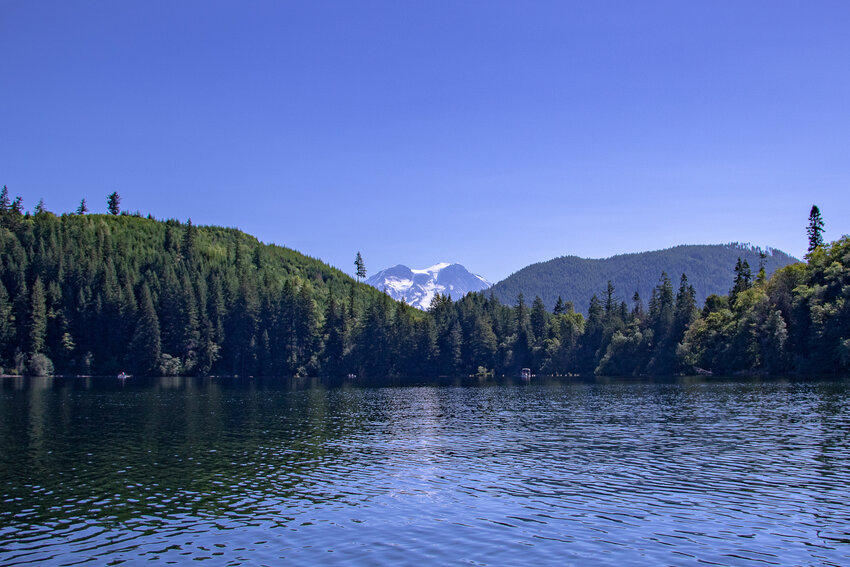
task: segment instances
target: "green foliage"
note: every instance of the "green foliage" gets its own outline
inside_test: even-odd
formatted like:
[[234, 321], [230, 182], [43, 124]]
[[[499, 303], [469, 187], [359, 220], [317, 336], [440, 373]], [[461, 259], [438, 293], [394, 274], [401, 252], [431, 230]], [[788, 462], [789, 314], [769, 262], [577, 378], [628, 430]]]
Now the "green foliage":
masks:
[[39, 353], [37, 353], [30, 356], [26, 363], [25, 375], [41, 377], [53, 375], [54, 367], [52, 362], [46, 355]]
[[747, 287], [736, 286], [727, 301], [717, 298], [709, 298], [700, 318], [690, 326], [681, 345], [680, 352], [684, 364], [724, 372], [780, 373], [784, 372], [831, 373], [847, 371], [850, 367], [845, 346], [850, 334], [850, 240], [845, 237], [829, 245], [819, 245], [808, 255], [809, 263], [788, 266], [776, 272], [769, 281]]
[[365, 265], [360, 252], [358, 251], [356, 254], [355, 263], [354, 261], [356, 272], [356, 276], [358, 279], [358, 281], [366, 277], [366, 270]]
[[28, 335], [28, 352], [35, 354], [41, 353], [44, 349], [47, 326], [47, 319], [44, 287], [39, 277], [37, 277], [32, 287]]
[[753, 278], [745, 252], [739, 247], [726, 250], [741, 259], [726, 263], [724, 292], [708, 295], [701, 310], [697, 307], [699, 280], [681, 273], [677, 291], [666, 271], [660, 270], [645, 309], [639, 292], [620, 288], [614, 276], [600, 282], [587, 302], [587, 317], [575, 312], [572, 302], [554, 297], [555, 313], [547, 311], [544, 297], [536, 295], [530, 306], [521, 292], [512, 307], [501, 302], [496, 293], [471, 293], [457, 301], [436, 294], [427, 313], [419, 312], [323, 263], [286, 248], [263, 244], [238, 230], [140, 218], [133, 215], [23, 215], [0, 192], [0, 366], [24, 373], [228, 374], [344, 377], [349, 374], [380, 379], [396, 376], [471, 375], [518, 375], [521, 368], [530, 368], [534, 374], [564, 375], [579, 374], [621, 375], [670, 374], [704, 370], [722, 373], [845, 372], [850, 370], [850, 238], [817, 247], [807, 256], [808, 264], [785, 265], [771, 276]]
[[818, 246], [822, 246], [824, 242], [822, 235], [824, 229], [824, 225], [819, 208], [814, 204], [810, 210], [809, 223], [807, 227], [807, 234], [809, 242], [808, 252], [810, 253], [815, 250]]
[[[34, 354], [44, 354], [60, 373], [116, 373], [123, 370], [139, 374], [174, 372], [186, 374], [315, 374], [323, 372], [325, 337], [329, 330], [323, 319], [331, 299], [336, 303], [331, 324], [343, 326], [330, 334], [336, 353], [326, 372], [343, 375], [354, 370], [356, 357], [365, 358], [368, 346], [360, 342], [365, 314], [374, 303], [386, 297], [369, 286], [357, 284], [342, 272], [290, 249], [260, 243], [256, 239], [233, 229], [197, 226], [172, 220], [162, 222], [130, 215], [55, 215], [46, 211], [30, 217], [17, 214], [11, 204], [0, 215], [0, 366], [27, 369]], [[392, 311], [408, 312], [414, 324], [423, 315], [406, 306], [392, 306]], [[339, 317], [351, 308], [352, 317]]]
[[742, 261], [739, 256], [734, 270], [735, 274], [734, 284], [730, 293], [730, 297], [734, 301], [737, 296], [748, 289], [752, 286], [752, 273], [749, 263], [745, 260]]
[[143, 282], [139, 299], [139, 310], [131, 342], [129, 346], [128, 361], [131, 367], [140, 372], [149, 374], [159, 372], [159, 367], [161, 355], [161, 340], [159, 320], [153, 303], [148, 285]]
[[120, 197], [117, 192], [113, 192], [107, 196], [107, 210], [110, 215], [118, 215], [120, 212]]
[[14, 315], [13, 306], [9, 299], [8, 293], [2, 282], [0, 282], [0, 352], [4, 352], [9, 349], [11, 341], [13, 341], [15, 336]]

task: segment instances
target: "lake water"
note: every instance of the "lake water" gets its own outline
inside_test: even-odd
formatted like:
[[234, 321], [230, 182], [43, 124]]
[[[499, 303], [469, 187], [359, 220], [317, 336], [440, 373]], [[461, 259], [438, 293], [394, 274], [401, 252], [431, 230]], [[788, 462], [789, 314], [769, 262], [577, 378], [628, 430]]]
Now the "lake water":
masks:
[[370, 388], [353, 385], [328, 388], [316, 381], [157, 378], [148, 380], [0, 378], [0, 565], [156, 564], [267, 565], [363, 564], [390, 565], [464, 564], [481, 565], [850, 565], [850, 385], [843, 380], [769, 381], [709, 379], [453, 384]]

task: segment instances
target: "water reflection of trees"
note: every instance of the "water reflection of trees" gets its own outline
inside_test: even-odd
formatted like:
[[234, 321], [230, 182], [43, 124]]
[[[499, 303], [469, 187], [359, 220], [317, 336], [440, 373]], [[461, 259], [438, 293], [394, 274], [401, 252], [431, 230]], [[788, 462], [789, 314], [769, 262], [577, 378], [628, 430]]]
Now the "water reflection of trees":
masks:
[[[4, 514], [15, 518], [25, 507], [34, 506], [41, 523], [73, 515], [127, 521], [133, 518], [196, 514], [237, 518], [249, 518], [252, 508], [272, 499], [278, 502], [314, 497], [311, 492], [322, 480], [322, 468], [338, 449], [330, 441], [349, 434], [359, 424], [359, 397], [343, 390], [330, 392], [317, 382], [224, 380], [169, 377], [121, 384], [105, 378], [90, 392], [85, 380], [17, 379], [4, 384], [1, 400], [3, 463], [0, 467], [8, 491]], [[34, 498], [31, 487], [40, 486], [40, 496]]]
[[[554, 480], [565, 490], [617, 474], [640, 479], [642, 489], [678, 487], [682, 494], [716, 498], [723, 490], [750, 491], [782, 491], [795, 495], [809, 525], [818, 526], [825, 538], [838, 537], [848, 517], [833, 492], [837, 482], [845, 481], [850, 423], [846, 383], [742, 380], [671, 380], [659, 383], [602, 380], [572, 384], [393, 388], [327, 387], [322, 381], [169, 378], [148, 380], [80, 379], [8, 379], [0, 389], [0, 521], [46, 526], [70, 518], [91, 520], [121, 527], [202, 517], [232, 524], [262, 521], [278, 525], [324, 506], [352, 504], [394, 490], [430, 498], [428, 491], [447, 482], [459, 457], [477, 475], [492, 475], [495, 484], [520, 480], [528, 485], [542, 482], [520, 467], [530, 453], [538, 459], [531, 470], [548, 474], [545, 489], [555, 494]], [[776, 475], [786, 467], [807, 471], [807, 487]]]

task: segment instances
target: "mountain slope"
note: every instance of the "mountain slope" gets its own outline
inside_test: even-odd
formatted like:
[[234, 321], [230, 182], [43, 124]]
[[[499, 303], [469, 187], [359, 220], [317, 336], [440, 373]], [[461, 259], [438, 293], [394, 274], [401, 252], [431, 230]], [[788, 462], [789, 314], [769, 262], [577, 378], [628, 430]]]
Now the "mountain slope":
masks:
[[[49, 212], [23, 215], [0, 208], [0, 367], [23, 373], [49, 374], [51, 366], [60, 373], [115, 374], [124, 370], [140, 374], [255, 374], [296, 375], [315, 374], [322, 369], [323, 320], [331, 315], [335, 335], [324, 344], [325, 354], [332, 363], [350, 350], [351, 338], [341, 313], [362, 319], [370, 308], [390, 302], [384, 295], [320, 261], [284, 247], [268, 245], [236, 229], [148, 219], [130, 215], [55, 215]], [[414, 310], [401, 305], [385, 308], [415, 316]], [[325, 370], [347, 372], [325, 362]]]
[[[754, 275], [758, 272], [761, 248], [734, 243], [723, 245], [683, 245], [663, 250], [619, 255], [604, 259], [586, 259], [573, 256], [567, 256], [527, 266], [492, 287], [491, 291], [502, 302], [514, 304], [519, 293], [523, 293], [528, 301], [539, 295], [549, 310], [553, 308], [559, 295], [565, 301], [573, 301], [576, 311], [585, 312], [593, 294], [602, 298], [609, 280], [614, 284], [617, 298], [630, 304], [636, 290], [646, 303], [662, 272], [666, 272], [677, 288], [682, 272], [688, 276], [690, 284], [694, 286], [699, 304], [710, 294], [727, 294], [732, 285], [735, 265], [738, 257], [749, 262]], [[799, 261], [779, 250], [767, 249], [764, 263], [768, 276], [780, 267]]]
[[423, 310], [427, 310], [434, 296], [438, 293], [458, 299], [470, 292], [484, 290], [491, 286], [490, 282], [478, 275], [470, 273], [465, 267], [459, 264], [440, 263], [424, 269], [412, 269], [401, 264], [378, 272], [364, 282], [384, 292], [396, 299]]

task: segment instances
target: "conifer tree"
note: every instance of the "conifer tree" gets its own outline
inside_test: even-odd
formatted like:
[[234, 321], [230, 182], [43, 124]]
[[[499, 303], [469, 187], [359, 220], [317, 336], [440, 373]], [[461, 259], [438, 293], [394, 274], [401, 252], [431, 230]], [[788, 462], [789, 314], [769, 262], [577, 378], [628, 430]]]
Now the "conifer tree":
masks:
[[814, 251], [818, 246], [822, 246], [824, 242], [822, 234], [824, 230], [824, 223], [822, 219], [820, 211], [817, 205], [813, 205], [810, 211], [809, 220], [807, 231], [809, 242], [808, 252]]
[[348, 313], [349, 321], [353, 323], [355, 320], [355, 287], [353, 283], [349, 287]]
[[222, 281], [219, 277], [210, 278], [210, 283], [208, 287], [208, 309], [207, 313], [211, 326], [211, 338], [216, 345], [216, 354], [215, 358], [218, 359], [218, 349], [220, 349], [225, 339], [224, 324], [226, 311]]
[[448, 368], [451, 374], [458, 374], [460, 370], [462, 362], [462, 352], [464, 340], [461, 327], [457, 321], [455, 321], [450, 330], [448, 344], [448, 349], [450, 364]]
[[589, 328], [602, 327], [604, 310], [596, 294], [594, 294], [591, 298], [589, 303], [587, 325]]
[[739, 257], [734, 269], [735, 273], [735, 277], [733, 287], [730, 292], [730, 296], [733, 301], [740, 293], [752, 287], [752, 272], [747, 260], [743, 260]]
[[184, 272], [181, 277], [180, 294], [180, 307], [182, 327], [181, 345], [182, 349], [181, 354], [187, 372], [191, 372], [196, 368], [198, 360], [198, 352], [201, 341], [199, 326], [198, 305], [188, 273]]
[[11, 203], [10, 200], [7, 187], [4, 185], [0, 194], [0, 212], [5, 212], [9, 211]]
[[118, 215], [120, 212], [120, 197], [117, 192], [113, 192], [107, 196], [108, 213], [112, 215]]
[[183, 255], [188, 259], [191, 258], [196, 246], [197, 236], [197, 228], [192, 223], [191, 217], [187, 222], [183, 237], [182, 248]]
[[556, 315], [561, 315], [565, 313], [566, 309], [563, 301], [561, 296], [559, 295], [556, 302], [553, 312]]
[[765, 266], [765, 261], [767, 256], [764, 251], [759, 251], [759, 269], [758, 273], [756, 277], [756, 285], [762, 286], [766, 283], [767, 279], [766, 271]]
[[633, 298], [633, 308], [632, 313], [633, 317], [639, 321], [642, 321], [645, 317], [645, 312], [643, 302], [641, 297], [638, 291], [635, 291]]
[[616, 302], [614, 295], [615, 291], [615, 288], [611, 280], [608, 280], [606, 290], [606, 298], [604, 308], [606, 315], [610, 315], [614, 309]]
[[339, 376], [343, 374], [343, 369], [345, 349], [345, 318], [342, 310], [338, 305], [335, 297], [331, 294], [325, 313], [325, 318], [323, 330], [324, 340], [324, 345], [322, 371], [326, 376]]
[[88, 209], [85, 198], [83, 198], [80, 203], [76, 211], [77, 216], [78, 215], [83, 215], [87, 213]]
[[312, 298], [312, 289], [309, 283], [305, 282], [294, 296], [295, 322], [295, 333], [294, 342], [298, 365], [297, 369], [302, 376], [305, 371], [310, 372], [315, 364], [316, 346], [318, 338], [318, 319], [315, 302]]
[[140, 295], [138, 317], [130, 346], [129, 358], [134, 371], [145, 374], [157, 374], [161, 353], [161, 343], [159, 322], [148, 285], [144, 283]]
[[649, 305], [649, 324], [655, 336], [656, 345], [659, 346], [668, 339], [673, 322], [674, 314], [674, 299], [672, 283], [666, 272], [662, 272], [659, 283], [653, 290]]
[[694, 288], [689, 282], [686, 274], [683, 273], [680, 280], [680, 286], [676, 298], [674, 321], [674, 331], [673, 342], [678, 343], [688, 326], [696, 319], [698, 312], [696, 305], [696, 293]]
[[440, 357], [440, 352], [439, 343], [436, 325], [433, 317], [428, 316], [416, 324], [417, 346], [417, 359], [414, 371], [421, 375], [427, 375], [436, 372]]
[[577, 363], [580, 371], [584, 372], [591, 373], [597, 364], [597, 354], [603, 338], [604, 322], [604, 307], [595, 293], [590, 300], [588, 310], [588, 316], [585, 327], [585, 331], [581, 339], [581, 345]]
[[28, 334], [29, 342], [29, 353], [34, 354], [40, 353], [44, 350], [47, 324], [47, 319], [45, 295], [45, 291], [41, 280], [38, 276], [33, 285], [31, 295], [31, 302]]
[[198, 363], [196, 369], [196, 374], [202, 376], [207, 375], [211, 370], [219, 357], [220, 346], [215, 339], [215, 326], [211, 321], [207, 320], [202, 324], [201, 335], [201, 342], [198, 354]]
[[652, 346], [651, 355], [647, 364], [647, 371], [651, 373], [668, 374], [672, 372], [675, 359], [675, 350], [677, 339], [674, 328], [675, 318], [675, 309], [672, 284], [666, 272], [662, 272], [659, 284], [653, 290], [649, 305], [648, 327], [652, 332]]
[[[364, 315], [364, 323], [359, 338], [357, 347], [359, 365], [364, 374], [377, 377], [388, 376], [392, 370], [391, 317], [389, 305], [390, 300], [388, 296], [382, 295], [371, 302]], [[451, 368], [447, 373], [454, 373], [453, 361], [447, 361]]]
[[356, 276], [359, 281], [366, 277], [366, 269], [360, 252], [358, 251], [356, 255], [355, 262], [354, 262], [356, 270]]
[[0, 361], [7, 346], [14, 336], [14, 322], [12, 306], [9, 301], [9, 297], [6, 288], [0, 280]]
[[516, 324], [518, 328], [525, 327], [528, 323], [528, 312], [524, 297], [524, 293], [520, 292], [517, 297], [516, 304], [514, 311]]
[[471, 369], [476, 371], [478, 367], [482, 367], [488, 370], [494, 369], [498, 350], [498, 339], [486, 318], [481, 317], [477, 317], [474, 322], [474, 328], [471, 334], [471, 348], [474, 368]]
[[256, 283], [244, 273], [238, 285], [234, 305], [230, 310], [228, 322], [225, 328], [226, 344], [228, 354], [227, 358], [231, 366], [231, 371], [240, 375], [244, 375], [253, 373], [256, 356], [257, 336], [260, 316], [260, 300]]
[[530, 317], [530, 322], [531, 328], [535, 341], [542, 341], [545, 337], [545, 332], [547, 319], [547, 315], [543, 301], [539, 296], [536, 296], [533, 302]]

